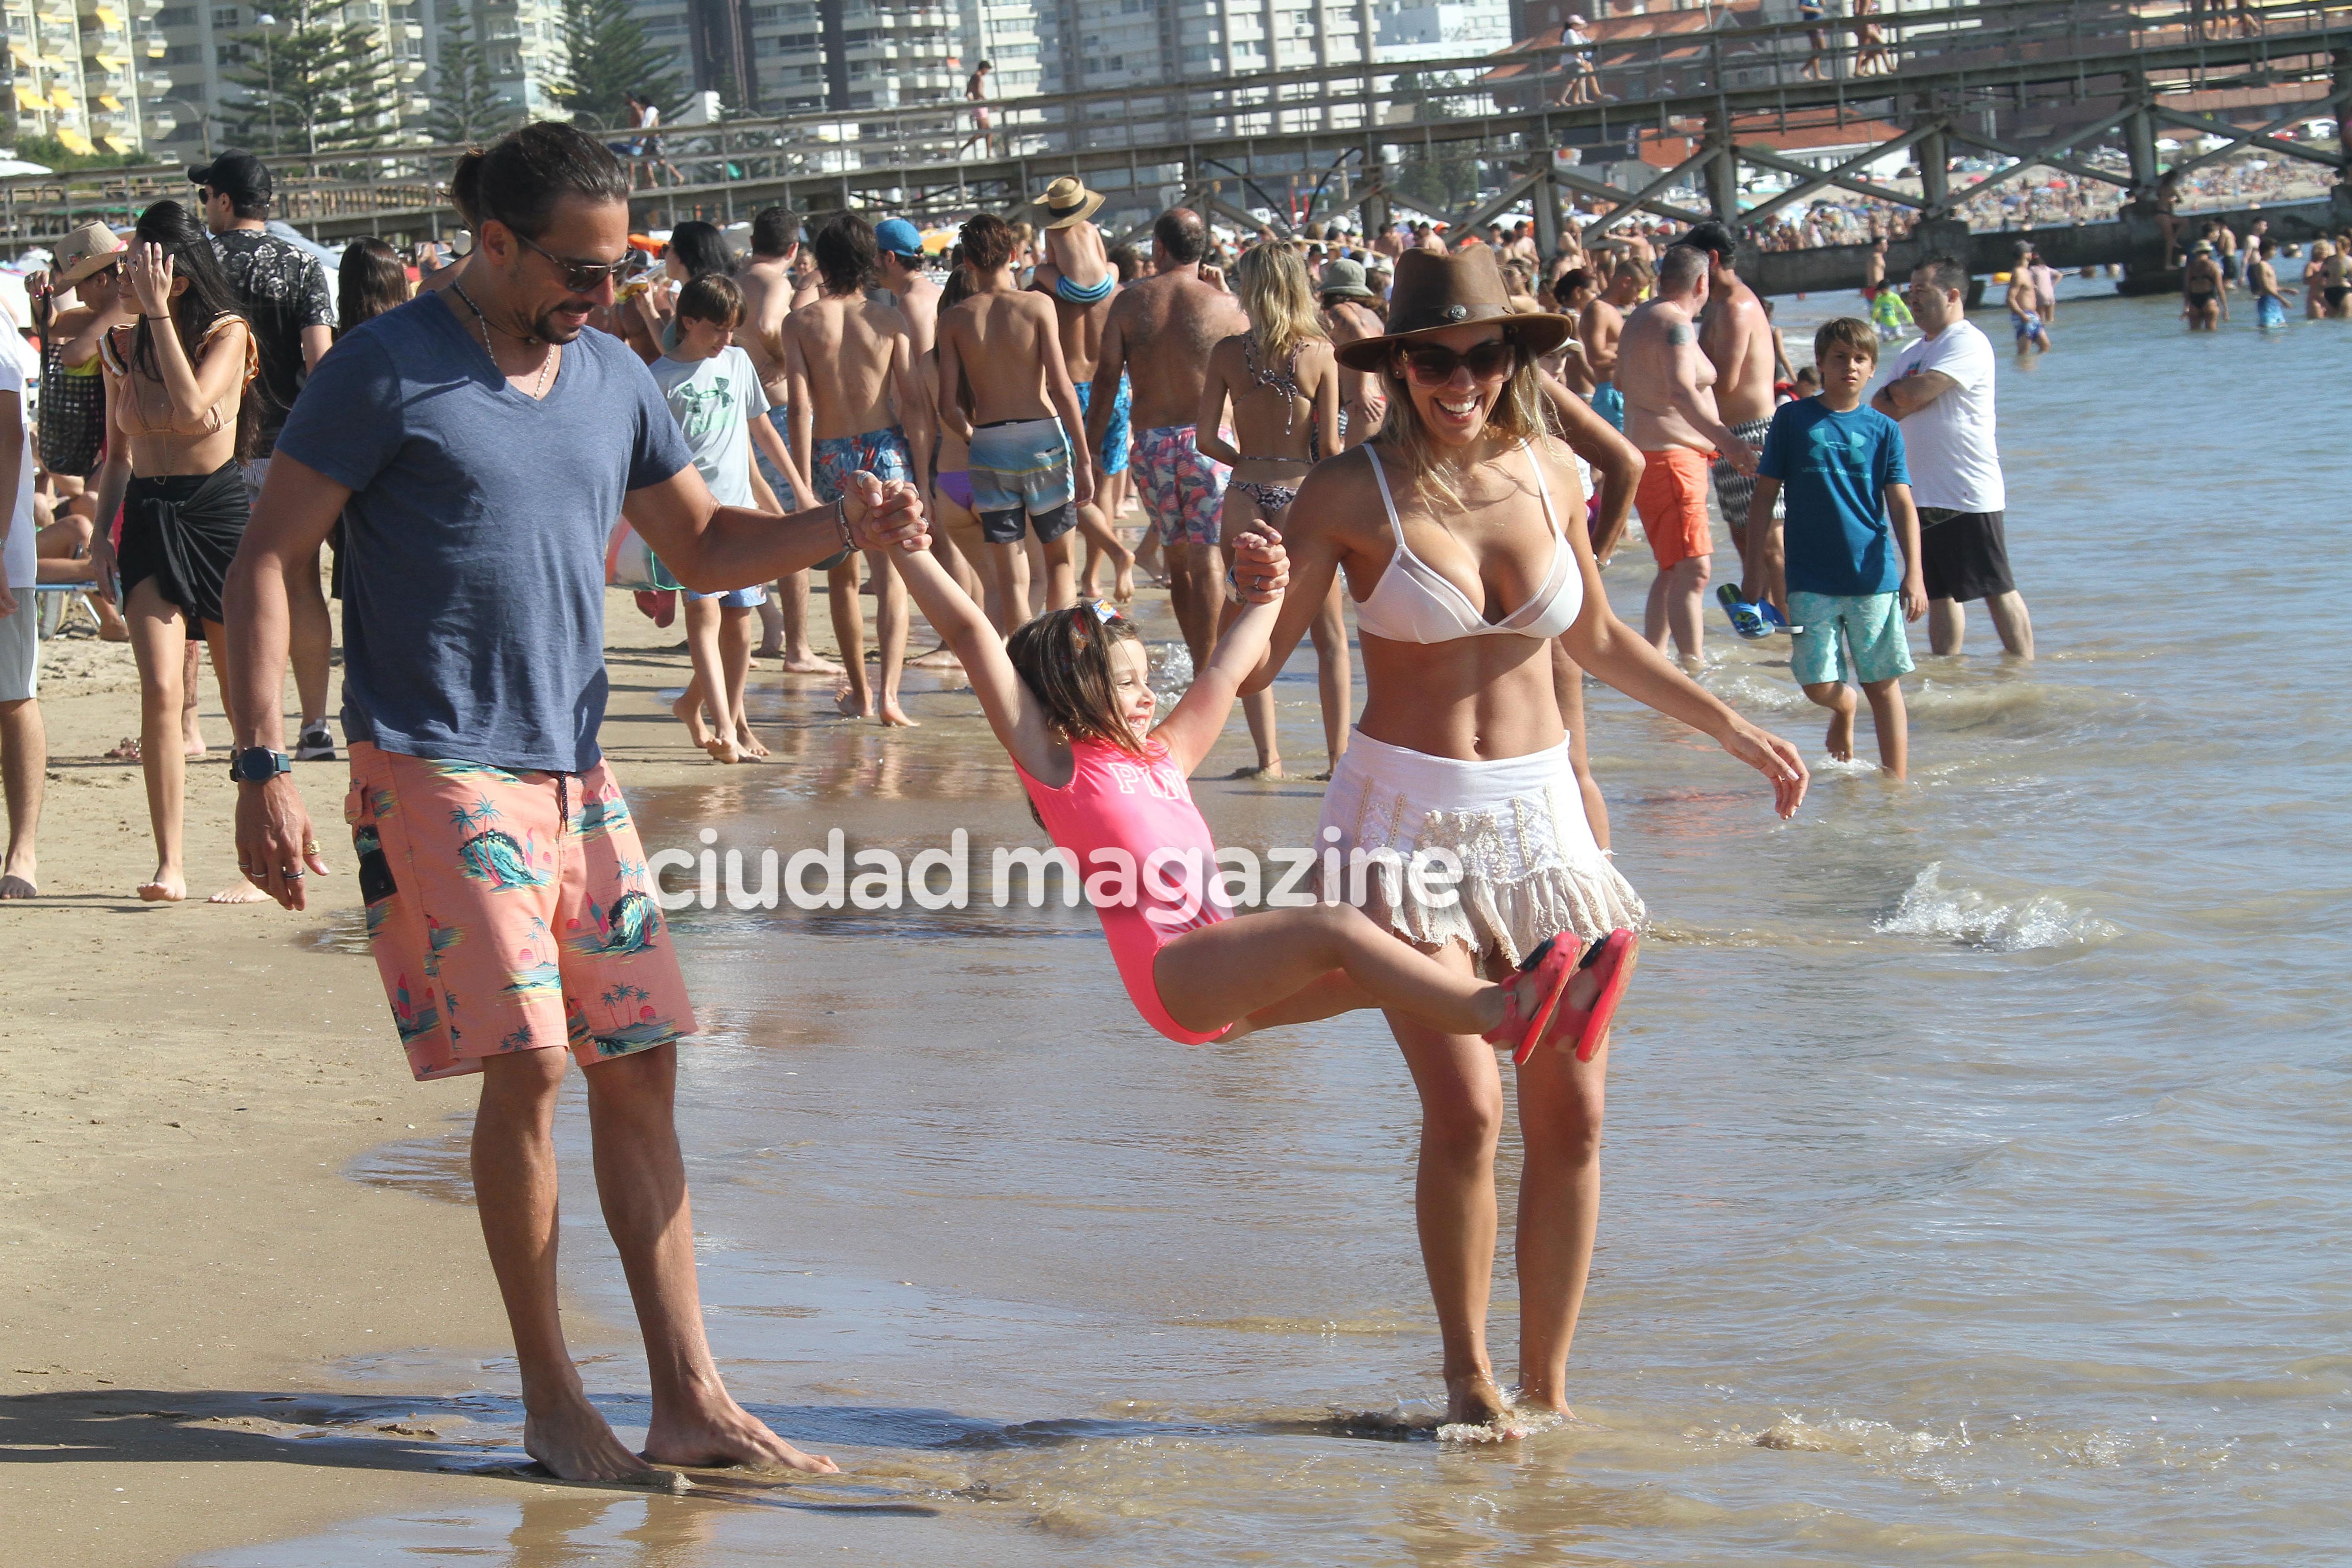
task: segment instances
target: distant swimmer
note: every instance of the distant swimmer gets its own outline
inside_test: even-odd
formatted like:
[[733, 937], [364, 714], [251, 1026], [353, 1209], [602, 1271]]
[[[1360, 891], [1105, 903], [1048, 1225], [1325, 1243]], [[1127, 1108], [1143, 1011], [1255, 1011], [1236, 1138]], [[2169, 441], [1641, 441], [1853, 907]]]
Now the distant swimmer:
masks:
[[2248, 287], [2255, 304], [2258, 329], [2263, 331], [2283, 330], [2287, 322], [2287, 308], [2278, 283], [2275, 261], [2277, 241], [2266, 235], [2256, 239], [2250, 236], [2246, 277]]
[[2224, 280], [2211, 241], [2200, 239], [2194, 243], [2182, 274], [2183, 315], [2192, 331], [2217, 331], [2220, 323], [2229, 319]]
[[2031, 348], [2045, 352], [2054, 346], [2039, 310], [2039, 300], [2029, 264], [2031, 252], [2021, 252], [2009, 277], [2006, 301], [2017, 343], [2021, 350]]

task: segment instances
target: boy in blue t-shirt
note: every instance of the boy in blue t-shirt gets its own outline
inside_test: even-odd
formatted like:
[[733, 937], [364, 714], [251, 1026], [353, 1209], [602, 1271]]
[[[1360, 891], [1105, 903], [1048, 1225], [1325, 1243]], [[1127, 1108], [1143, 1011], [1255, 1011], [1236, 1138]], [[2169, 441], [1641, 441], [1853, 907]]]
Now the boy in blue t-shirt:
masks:
[[[1895, 421], [1862, 404], [1862, 393], [1876, 368], [1877, 337], [1869, 322], [1843, 317], [1822, 326], [1813, 344], [1822, 388], [1817, 395], [1780, 405], [1767, 434], [1748, 523], [1751, 543], [1742, 595], [1752, 602], [1768, 593], [1794, 626], [1791, 669], [1810, 700], [1832, 710], [1825, 745], [1832, 759], [1852, 760], [1856, 704], [1847, 675], [1859, 681], [1871, 707], [1884, 771], [1900, 780], [1907, 769], [1906, 716], [1898, 679], [1913, 668], [1903, 623], [1918, 619], [1927, 608], [1917, 518], [1911, 494], [1900, 428]], [[1785, 490], [1785, 522], [1772, 515], [1774, 500]]]

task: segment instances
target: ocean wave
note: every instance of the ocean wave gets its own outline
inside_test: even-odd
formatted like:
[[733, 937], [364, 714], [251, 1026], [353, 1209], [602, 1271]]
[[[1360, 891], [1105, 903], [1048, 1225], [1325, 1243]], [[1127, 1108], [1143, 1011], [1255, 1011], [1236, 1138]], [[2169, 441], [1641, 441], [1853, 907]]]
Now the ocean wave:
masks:
[[2054, 897], [2041, 894], [2015, 902], [2004, 902], [1969, 888], [1945, 889], [1940, 882], [1940, 861], [1920, 870], [1892, 911], [1873, 923], [1881, 933], [1941, 939], [1997, 952], [2018, 952], [2101, 943], [2118, 934], [2114, 925], [2076, 910]]

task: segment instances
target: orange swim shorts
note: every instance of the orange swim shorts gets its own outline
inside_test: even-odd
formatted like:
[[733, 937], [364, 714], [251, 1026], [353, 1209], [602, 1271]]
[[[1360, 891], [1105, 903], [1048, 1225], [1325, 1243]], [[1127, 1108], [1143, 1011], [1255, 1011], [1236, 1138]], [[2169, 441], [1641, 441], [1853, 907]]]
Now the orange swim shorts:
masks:
[[422, 1081], [478, 1071], [485, 1056], [567, 1045], [583, 1066], [668, 1044], [697, 1028], [680, 971], [625, 801], [604, 763], [581, 774], [513, 772], [482, 764], [411, 757], [362, 742], [349, 746], [352, 786], [347, 799], [371, 946], [414, 1077]]
[[1643, 452], [1646, 466], [1636, 492], [1635, 504], [1660, 571], [1664, 571], [1685, 560], [1708, 555], [1713, 552], [1707, 504], [1712, 454], [1677, 447]]

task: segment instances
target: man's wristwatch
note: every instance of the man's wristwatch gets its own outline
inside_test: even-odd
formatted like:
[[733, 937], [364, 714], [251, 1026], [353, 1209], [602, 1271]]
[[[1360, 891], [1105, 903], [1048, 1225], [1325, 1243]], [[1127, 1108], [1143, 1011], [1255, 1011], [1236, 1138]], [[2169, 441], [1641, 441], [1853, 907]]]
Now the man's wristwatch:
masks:
[[229, 766], [230, 776], [235, 782], [262, 784], [279, 774], [291, 773], [290, 761], [285, 752], [260, 747], [252, 747], [235, 752]]

